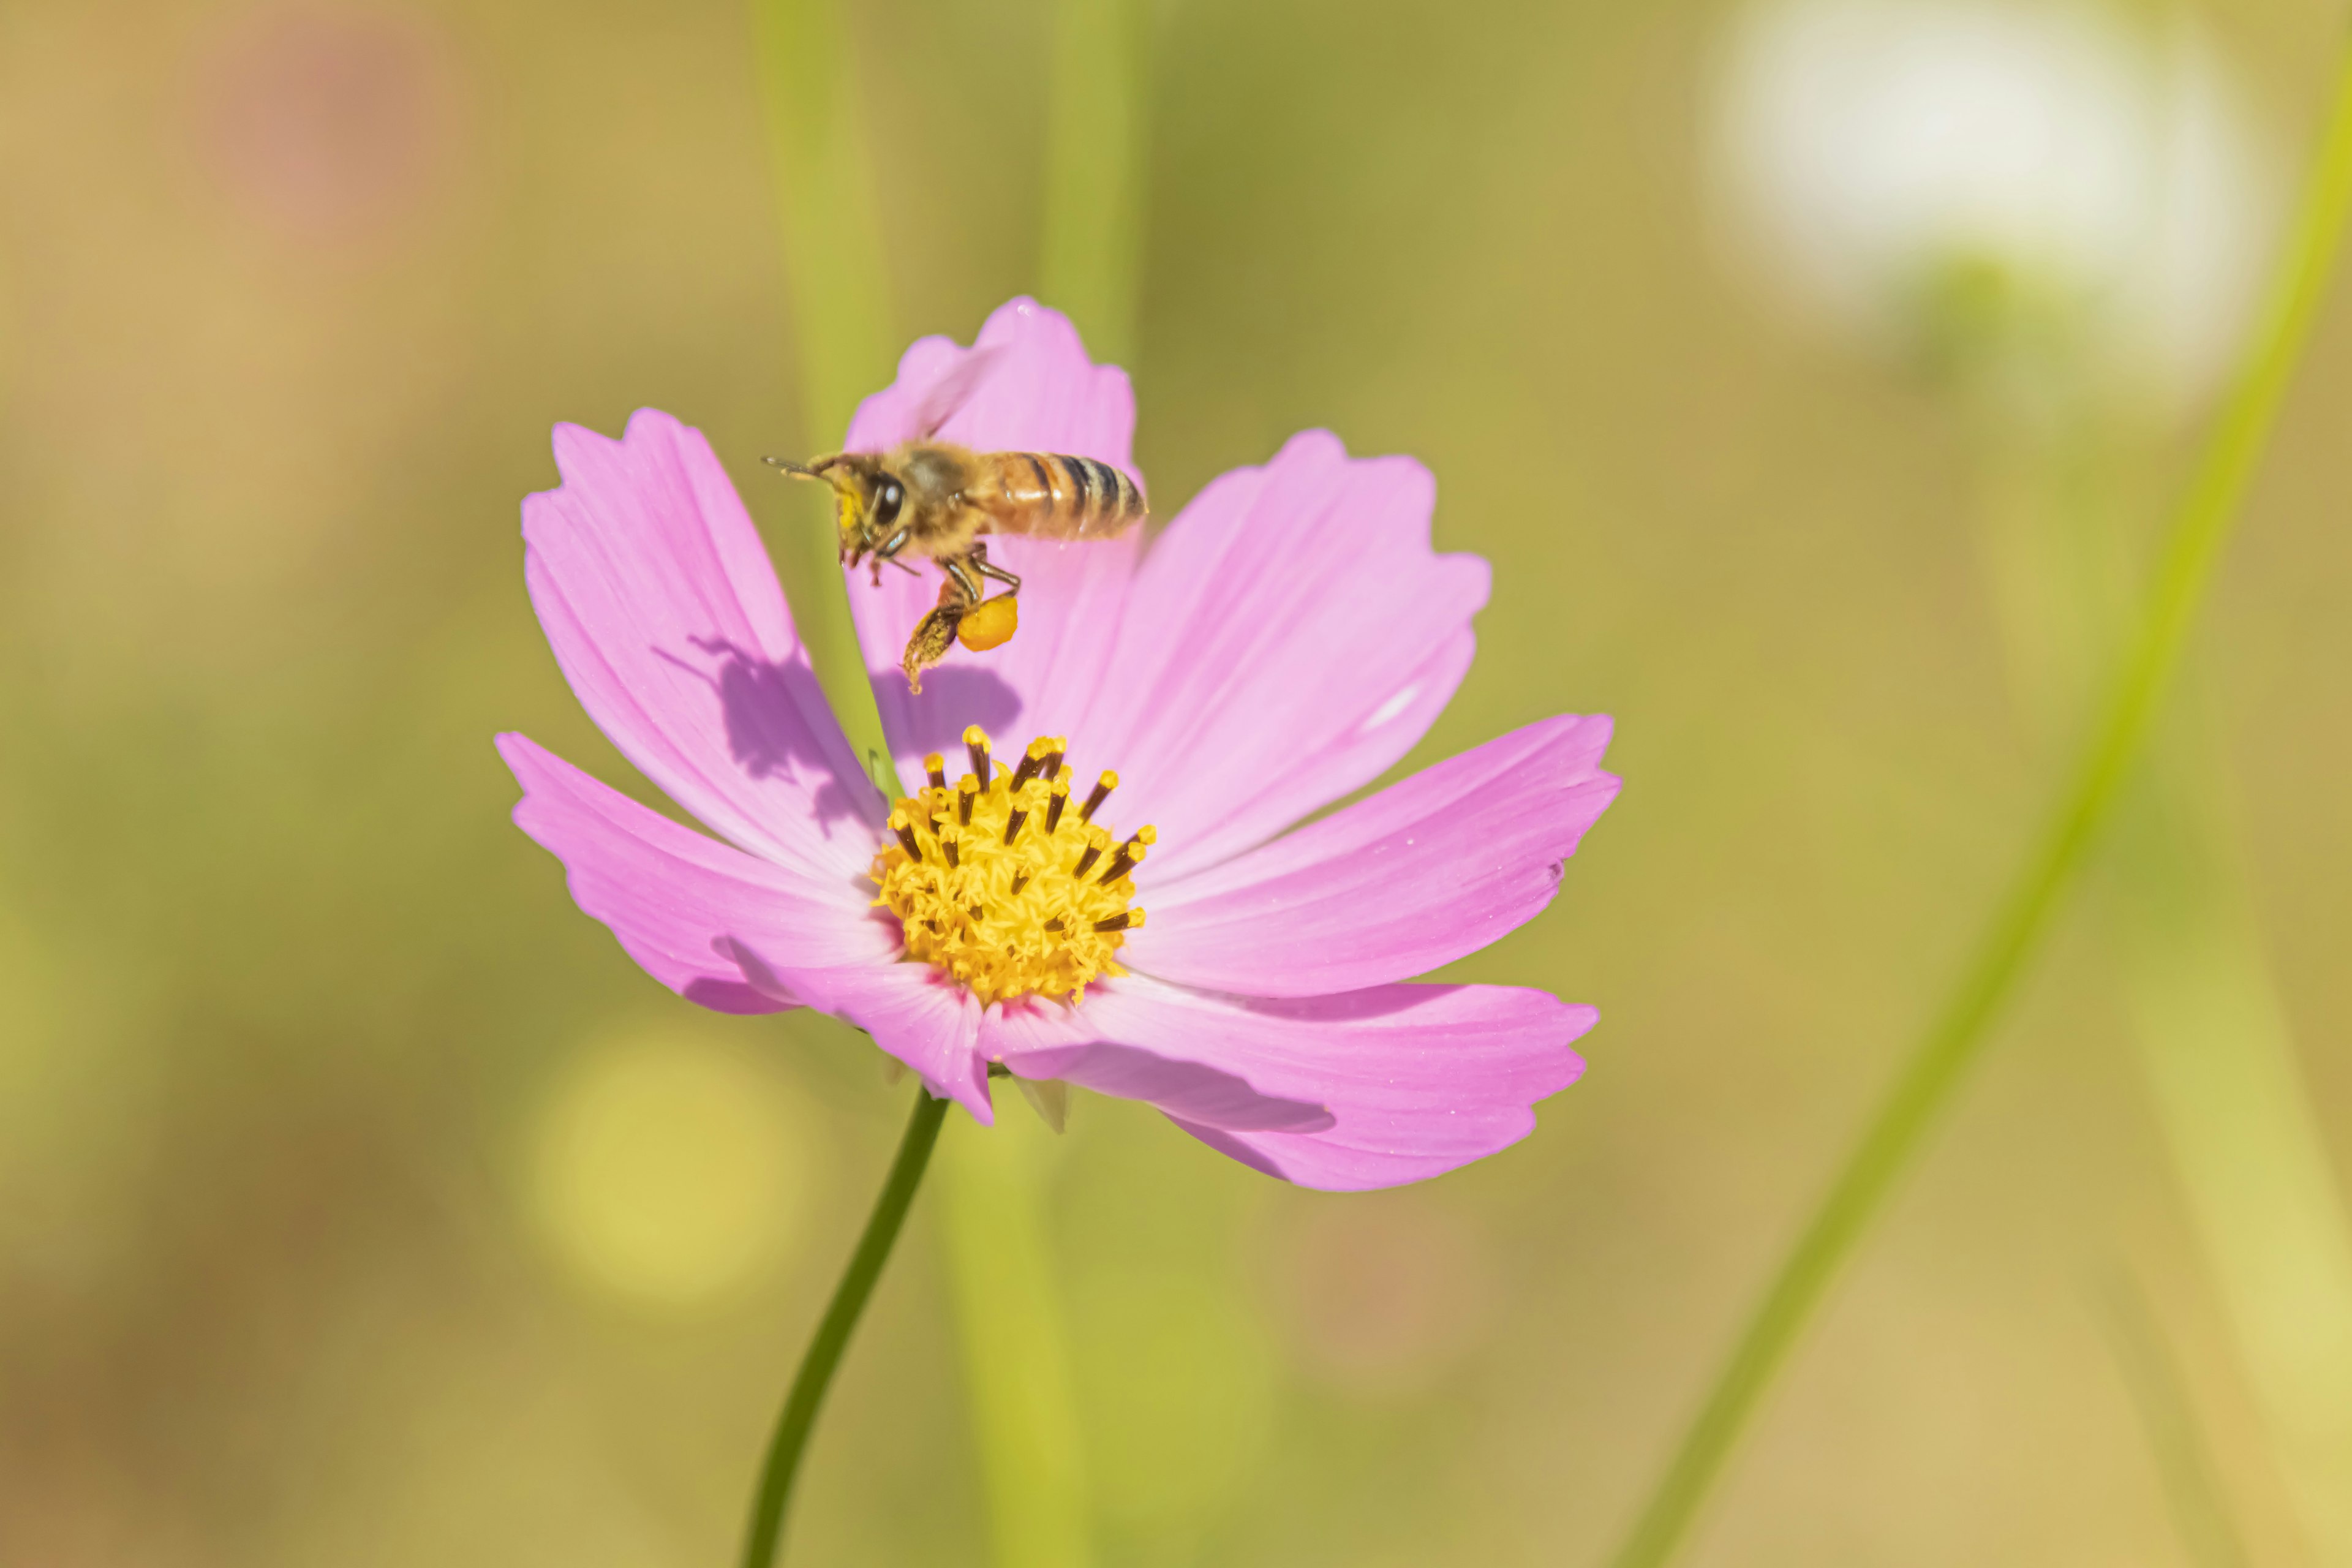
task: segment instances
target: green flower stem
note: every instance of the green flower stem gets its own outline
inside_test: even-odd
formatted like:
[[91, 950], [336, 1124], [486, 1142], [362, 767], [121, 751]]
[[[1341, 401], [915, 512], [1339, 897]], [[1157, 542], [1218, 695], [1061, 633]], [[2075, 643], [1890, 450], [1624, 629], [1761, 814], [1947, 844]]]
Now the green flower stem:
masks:
[[2096, 714], [2085, 747], [2044, 828], [1955, 987], [1765, 1293], [1614, 1561], [1619, 1568], [1656, 1568], [1669, 1561], [1796, 1338], [1937, 1113], [1981, 1048], [2000, 1006], [2078, 873], [2146, 740], [2321, 303], [2352, 204], [2352, 51], [2340, 63], [2327, 126], [2249, 358], [2232, 390], [2174, 520], [2134, 634]]
[[741, 1559], [743, 1568], [768, 1568], [777, 1560], [784, 1519], [796, 1473], [816, 1415], [850, 1338], [887, 1261], [929, 1163], [950, 1102], [919, 1088], [913, 1110], [893, 1165], [865, 1230], [801, 1363], [770, 1443]]

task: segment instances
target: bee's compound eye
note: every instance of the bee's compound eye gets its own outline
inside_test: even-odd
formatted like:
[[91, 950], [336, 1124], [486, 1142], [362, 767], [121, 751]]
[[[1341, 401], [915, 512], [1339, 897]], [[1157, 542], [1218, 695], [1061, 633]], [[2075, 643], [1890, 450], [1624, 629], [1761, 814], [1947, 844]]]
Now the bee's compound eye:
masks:
[[904, 501], [904, 491], [898, 481], [886, 479], [877, 490], [874, 526], [886, 529], [896, 521]]

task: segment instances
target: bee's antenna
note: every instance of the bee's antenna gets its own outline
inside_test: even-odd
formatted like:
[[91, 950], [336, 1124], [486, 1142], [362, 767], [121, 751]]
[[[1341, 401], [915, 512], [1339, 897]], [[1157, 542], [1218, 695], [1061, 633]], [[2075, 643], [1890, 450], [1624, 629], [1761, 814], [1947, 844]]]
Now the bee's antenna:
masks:
[[806, 464], [772, 456], [763, 457], [762, 462], [779, 468], [794, 477], [825, 482], [840, 489], [840, 481], [832, 478], [829, 471], [840, 466], [842, 454], [835, 454]]

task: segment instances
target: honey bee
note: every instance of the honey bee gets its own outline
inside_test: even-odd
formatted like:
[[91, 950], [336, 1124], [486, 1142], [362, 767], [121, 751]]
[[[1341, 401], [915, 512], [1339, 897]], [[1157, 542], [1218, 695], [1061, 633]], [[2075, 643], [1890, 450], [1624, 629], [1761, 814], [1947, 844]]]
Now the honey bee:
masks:
[[[912, 691], [919, 692], [921, 672], [939, 663], [959, 636], [976, 651], [997, 646], [1013, 635], [1020, 578], [988, 561], [984, 534], [1017, 534], [1070, 542], [1109, 539], [1147, 520], [1147, 503], [1138, 485], [1114, 466], [1090, 458], [1024, 452], [977, 452], [949, 443], [922, 439], [900, 444], [881, 454], [835, 453], [802, 464], [773, 458], [765, 460], [793, 477], [829, 483], [837, 496], [841, 561], [851, 568], [868, 559], [877, 584], [882, 565], [909, 553], [937, 561], [945, 574], [938, 604], [915, 627], [901, 663]], [[1003, 594], [985, 598], [989, 580], [1003, 584]]]

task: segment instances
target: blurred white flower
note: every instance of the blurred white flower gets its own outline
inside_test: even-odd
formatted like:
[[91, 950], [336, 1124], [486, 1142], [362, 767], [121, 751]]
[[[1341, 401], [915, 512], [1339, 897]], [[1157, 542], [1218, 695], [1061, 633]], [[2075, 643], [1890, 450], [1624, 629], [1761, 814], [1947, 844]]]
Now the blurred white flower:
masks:
[[2183, 27], [2152, 37], [2084, 5], [2004, 5], [1996, 0], [1797, 0], [1753, 7], [1731, 27], [1717, 102], [1717, 174], [1739, 248], [1819, 314], [1882, 343], [1910, 349], [1950, 347], [1956, 336], [2054, 345], [2115, 388], [2168, 406], [2207, 390], [2225, 370], [2246, 324], [2280, 210], [2275, 170], [2212, 53]]

